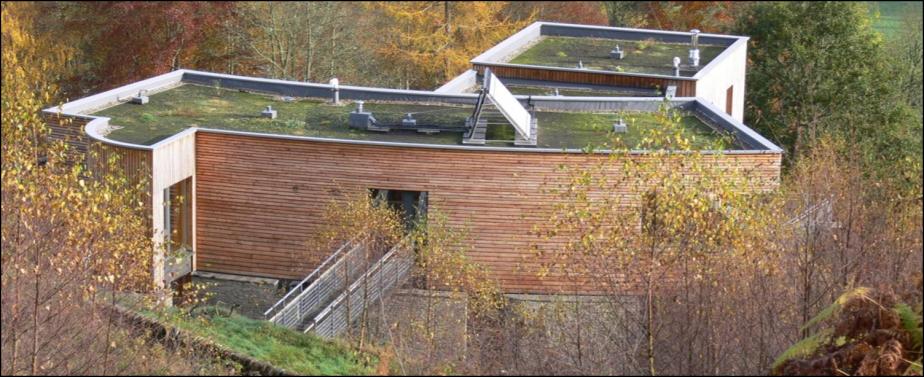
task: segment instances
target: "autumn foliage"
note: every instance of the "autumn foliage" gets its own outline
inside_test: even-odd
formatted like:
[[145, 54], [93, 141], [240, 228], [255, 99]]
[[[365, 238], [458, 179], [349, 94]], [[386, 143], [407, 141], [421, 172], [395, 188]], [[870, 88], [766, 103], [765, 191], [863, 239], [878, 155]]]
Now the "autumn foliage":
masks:
[[144, 213], [144, 182], [130, 181], [117, 167], [116, 160], [104, 160], [99, 163], [111, 173], [103, 176], [87, 168], [64, 142], [44, 142], [49, 130], [39, 110], [53, 102], [56, 88], [53, 81], [45, 79], [66, 71], [70, 49], [56, 45], [56, 41], [37, 36], [28, 17], [35, 14], [29, 4], [2, 3], [3, 76], [2, 81], [2, 210], [2, 268], [0, 272], [2, 287], [2, 346], [0, 353], [2, 375], [143, 374], [156, 371], [175, 374], [213, 372], [189, 364], [184, 349], [168, 349], [149, 340], [143, 329], [126, 327], [107, 309], [125, 293], [148, 293], [153, 287], [151, 278], [153, 245]]
[[[397, 214], [370, 201], [366, 192], [333, 205], [322, 215], [329, 224], [306, 249], [305, 263], [316, 265], [320, 254], [359, 234], [378, 240], [381, 250], [409, 238], [417, 245], [416, 287], [436, 289], [465, 305], [450, 330], [461, 333], [461, 347], [440, 337], [438, 297], [428, 293], [424, 308], [404, 308], [422, 316], [409, 336], [392, 336], [396, 361], [406, 373], [756, 374], [921, 374], [922, 167], [920, 153], [920, 20], [897, 43], [884, 44], [869, 25], [865, 5], [840, 3], [660, 2], [106, 2], [2, 3], [2, 289], [1, 374], [216, 373], [206, 360], [190, 359], [188, 350], [162, 348], [104, 311], [123, 294], [143, 294], [151, 289], [152, 250], [143, 185], [119, 173], [115, 159], [102, 161], [116, 174], [101, 175], [85, 166], [65, 143], [42, 143], [49, 131], [40, 109], [180, 68], [316, 82], [338, 77], [342, 83], [430, 90], [469, 68], [469, 60], [536, 20], [707, 32], [730, 32], [749, 36], [748, 123], [787, 149], [784, 176], [771, 188], [728, 162], [722, 153], [701, 153], [678, 131], [677, 114], [665, 110], [639, 147], [610, 143], [619, 151], [593, 168], [562, 167], [562, 181], [546, 182], [558, 205], [532, 231], [538, 241], [559, 240], [557, 249], [539, 249], [516, 267], [535, 271], [535, 278], [565, 277], [564, 297], [592, 285], [597, 290], [593, 306], [576, 299], [531, 312], [506, 300], [488, 272], [468, 259], [464, 230], [453, 228], [434, 210], [427, 225], [408, 234]], [[451, 351], [454, 362], [443, 364], [432, 349]], [[656, 150], [642, 158], [622, 146]], [[405, 318], [383, 318], [384, 332]]]

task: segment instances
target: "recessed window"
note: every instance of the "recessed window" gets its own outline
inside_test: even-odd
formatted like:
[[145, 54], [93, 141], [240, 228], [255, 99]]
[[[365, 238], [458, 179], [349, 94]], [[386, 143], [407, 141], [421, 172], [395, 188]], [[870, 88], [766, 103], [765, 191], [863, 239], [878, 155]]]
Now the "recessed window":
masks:
[[387, 204], [401, 215], [406, 228], [409, 230], [413, 228], [419, 220], [426, 218], [427, 206], [427, 192], [383, 189], [370, 189], [370, 194], [374, 201]]
[[734, 87], [733, 85], [729, 87], [728, 88], [726, 92], [726, 105], [725, 110], [728, 115], [732, 115], [733, 109], [733, 103]]
[[181, 249], [192, 250], [192, 179], [188, 178], [175, 184], [164, 190], [164, 228], [168, 235], [166, 244], [168, 252]]

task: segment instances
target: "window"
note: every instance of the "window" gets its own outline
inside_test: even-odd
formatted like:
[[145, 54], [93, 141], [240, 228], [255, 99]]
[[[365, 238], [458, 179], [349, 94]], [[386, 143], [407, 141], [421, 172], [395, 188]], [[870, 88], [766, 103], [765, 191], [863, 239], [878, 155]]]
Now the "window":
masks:
[[164, 190], [165, 211], [164, 214], [164, 228], [168, 235], [166, 246], [168, 252], [182, 249], [191, 250], [192, 238], [192, 231], [191, 227], [192, 219], [192, 181], [190, 177], [175, 184]]
[[401, 216], [407, 230], [412, 229], [418, 220], [426, 218], [427, 208], [427, 192], [380, 189], [370, 189], [370, 196], [378, 203], [385, 203], [398, 212]]
[[734, 89], [733, 91], [734, 86], [733, 85], [729, 87], [728, 88], [726, 92], [726, 108], [725, 110], [728, 115], [732, 115], [733, 109], [733, 99]]

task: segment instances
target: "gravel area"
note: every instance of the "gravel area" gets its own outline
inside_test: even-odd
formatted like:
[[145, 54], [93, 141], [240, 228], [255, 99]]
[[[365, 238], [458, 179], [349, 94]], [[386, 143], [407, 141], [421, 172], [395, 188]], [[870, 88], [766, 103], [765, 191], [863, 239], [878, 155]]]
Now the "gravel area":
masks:
[[202, 277], [197, 275], [192, 281], [198, 285], [205, 285], [204, 290], [206, 294], [206, 304], [228, 307], [233, 307], [235, 312], [254, 319], [263, 319], [263, 312], [280, 299], [286, 292], [282, 289], [277, 289], [273, 284], [254, 283]]

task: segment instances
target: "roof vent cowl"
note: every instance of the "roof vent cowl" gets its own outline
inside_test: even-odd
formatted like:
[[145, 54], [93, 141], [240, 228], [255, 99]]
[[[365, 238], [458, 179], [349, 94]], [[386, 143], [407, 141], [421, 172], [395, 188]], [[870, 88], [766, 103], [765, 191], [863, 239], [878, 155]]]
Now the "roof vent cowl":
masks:
[[700, 62], [700, 51], [698, 47], [698, 41], [700, 30], [696, 29], [692, 29], [690, 32], [691, 34], [691, 48], [689, 51], [689, 61], [690, 65], [694, 67], [698, 67]]
[[140, 91], [139, 91], [137, 95], [131, 97], [130, 102], [134, 104], [138, 104], [143, 105], [148, 103], [150, 98], [146, 95], [148, 90], [144, 89]]

